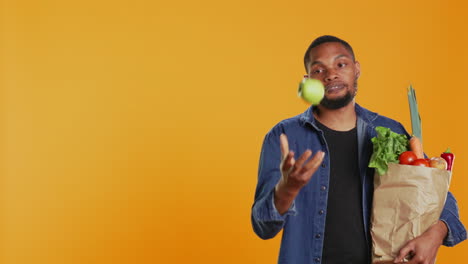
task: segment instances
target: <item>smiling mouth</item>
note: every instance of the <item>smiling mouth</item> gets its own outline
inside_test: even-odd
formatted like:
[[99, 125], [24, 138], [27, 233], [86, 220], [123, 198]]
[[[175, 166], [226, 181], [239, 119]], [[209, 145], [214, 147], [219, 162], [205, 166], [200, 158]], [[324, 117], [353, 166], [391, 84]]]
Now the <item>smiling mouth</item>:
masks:
[[326, 85], [325, 89], [326, 93], [332, 93], [337, 92], [345, 88], [346, 88], [346, 84], [342, 83], [336, 83], [332, 84]]

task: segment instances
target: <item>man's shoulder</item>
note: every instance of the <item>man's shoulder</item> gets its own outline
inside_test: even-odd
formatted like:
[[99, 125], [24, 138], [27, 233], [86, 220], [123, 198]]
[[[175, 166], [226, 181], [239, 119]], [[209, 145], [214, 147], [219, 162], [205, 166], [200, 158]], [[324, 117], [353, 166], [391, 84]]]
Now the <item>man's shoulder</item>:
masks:
[[369, 110], [363, 107], [359, 106], [358, 105], [357, 110], [361, 112], [361, 115], [366, 122], [371, 123], [373, 127], [380, 126], [387, 127], [389, 128], [396, 133], [405, 134], [407, 133], [403, 125], [398, 121], [394, 119]]
[[302, 114], [298, 115], [284, 119], [275, 124], [270, 131], [276, 131], [280, 130], [283, 131], [288, 129], [297, 128], [300, 126], [301, 120], [301, 115]]
[[281, 135], [279, 134], [284, 133], [301, 130], [305, 127], [304, 126], [308, 119], [308, 114], [309, 110], [306, 110], [306, 111], [297, 115], [284, 119], [283, 119], [277, 123], [269, 130], [268, 134], [273, 134], [276, 136]]
[[398, 121], [389, 117], [379, 114], [377, 114], [377, 116], [375, 120], [375, 123], [378, 125], [400, 125], [402, 124]]

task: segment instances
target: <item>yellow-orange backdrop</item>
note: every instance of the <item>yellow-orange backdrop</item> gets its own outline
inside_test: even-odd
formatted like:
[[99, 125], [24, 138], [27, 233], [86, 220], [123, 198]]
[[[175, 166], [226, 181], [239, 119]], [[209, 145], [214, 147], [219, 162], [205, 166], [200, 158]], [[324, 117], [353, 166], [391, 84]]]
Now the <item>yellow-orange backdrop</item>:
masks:
[[[296, 87], [303, 73], [302, 56], [311, 39], [323, 34], [333, 34], [348, 40], [353, 46], [362, 67], [358, 100], [361, 105], [402, 121], [409, 130], [409, 115], [405, 92], [410, 82], [416, 87], [424, 129], [425, 151], [434, 156], [450, 146], [457, 156], [451, 190], [459, 201], [461, 218], [468, 224], [468, 193], [463, 191], [468, 181], [468, 142], [466, 138], [466, 109], [468, 60], [466, 22], [467, 3], [460, 1], [304, 1], [160, 1], [48, 1], [3, 0], [1, 7], [1, 159], [1, 264], [105, 263], [276, 263], [280, 238], [264, 241], [255, 236], [250, 225], [250, 209], [253, 199], [260, 147], [265, 133], [280, 120], [302, 112], [308, 106], [296, 97]], [[437, 263], [461, 263], [468, 255], [468, 242], [453, 248], [441, 248]]]

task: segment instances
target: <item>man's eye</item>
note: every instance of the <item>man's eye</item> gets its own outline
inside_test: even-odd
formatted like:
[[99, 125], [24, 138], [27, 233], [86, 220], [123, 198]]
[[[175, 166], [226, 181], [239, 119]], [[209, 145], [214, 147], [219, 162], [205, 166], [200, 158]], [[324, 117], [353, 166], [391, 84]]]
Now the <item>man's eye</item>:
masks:
[[342, 68], [346, 66], [348, 64], [344, 63], [340, 63], [339, 62], [338, 67]]
[[321, 69], [317, 69], [313, 71], [314, 74], [318, 74], [324, 71]]

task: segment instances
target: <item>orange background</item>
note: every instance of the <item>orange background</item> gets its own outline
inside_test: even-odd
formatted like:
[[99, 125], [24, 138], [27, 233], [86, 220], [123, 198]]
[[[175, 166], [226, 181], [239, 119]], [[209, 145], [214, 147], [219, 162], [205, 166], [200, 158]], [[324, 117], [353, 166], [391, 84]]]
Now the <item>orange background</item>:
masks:
[[[253, 234], [250, 222], [250, 210], [253, 200], [261, 142], [268, 130], [279, 121], [304, 111], [307, 105], [296, 97], [296, 89], [303, 73], [302, 57], [309, 43], [320, 34], [332, 34], [344, 38], [353, 46], [362, 69], [357, 100], [361, 105], [401, 121], [410, 130], [406, 88], [411, 82], [417, 91], [424, 132], [425, 152], [436, 156], [449, 145], [457, 156], [451, 190], [458, 199], [462, 219], [468, 225], [468, 193], [463, 190], [468, 182], [468, 143], [466, 135], [468, 53], [466, 49], [468, 38], [465, 19], [468, 9], [464, 1], [288, 1], [150, 1], [24, 1], [3, 0], [1, 8], [1, 144], [0, 262], [5, 264], [104, 263], [276, 263], [281, 236], [264, 242]], [[441, 248], [437, 263], [461, 263], [468, 255], [468, 242], [453, 248]]]

